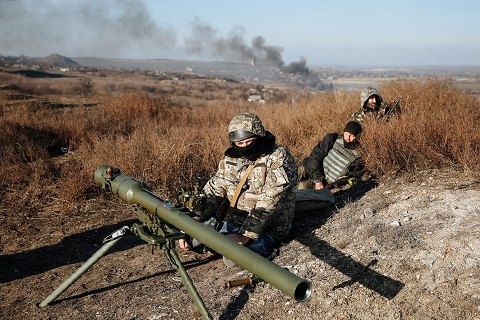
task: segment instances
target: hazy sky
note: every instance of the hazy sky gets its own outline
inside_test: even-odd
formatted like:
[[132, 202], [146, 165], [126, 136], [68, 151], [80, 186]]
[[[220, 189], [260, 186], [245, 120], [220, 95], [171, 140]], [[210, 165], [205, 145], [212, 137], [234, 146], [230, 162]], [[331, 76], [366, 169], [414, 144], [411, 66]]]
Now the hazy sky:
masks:
[[309, 66], [353, 65], [399, 66], [414, 65], [480, 65], [480, 0], [256, 0], [229, 1], [224, 0], [0, 0], [0, 54], [42, 57], [54, 53], [70, 57], [155, 58], [202, 60], [248, 61], [252, 58], [269, 60], [286, 65], [296, 61], [306, 61]]

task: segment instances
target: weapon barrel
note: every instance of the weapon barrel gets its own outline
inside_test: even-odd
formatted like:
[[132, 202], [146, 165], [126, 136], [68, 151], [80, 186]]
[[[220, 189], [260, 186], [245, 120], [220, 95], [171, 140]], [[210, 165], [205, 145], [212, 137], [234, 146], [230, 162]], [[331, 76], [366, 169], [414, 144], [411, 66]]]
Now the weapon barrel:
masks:
[[100, 166], [95, 172], [95, 182], [111, 192], [128, 204], [139, 205], [168, 223], [195, 238], [216, 252], [226, 257], [264, 281], [269, 283], [286, 294], [301, 302], [307, 300], [311, 293], [310, 283], [245, 247], [236, 243], [213, 229], [194, 219], [185, 212], [170, 206], [156, 195], [142, 188], [142, 184], [138, 181], [115, 170], [108, 166]]

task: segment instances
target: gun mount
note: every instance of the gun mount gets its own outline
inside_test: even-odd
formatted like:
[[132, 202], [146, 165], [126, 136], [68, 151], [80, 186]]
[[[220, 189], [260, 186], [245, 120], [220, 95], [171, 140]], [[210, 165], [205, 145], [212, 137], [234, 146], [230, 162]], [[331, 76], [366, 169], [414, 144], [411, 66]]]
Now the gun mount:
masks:
[[[243, 246], [238, 244], [215, 230], [196, 220], [190, 216], [189, 212], [173, 206], [149, 191], [145, 184], [133, 178], [122, 174], [119, 169], [108, 166], [100, 166], [95, 172], [94, 181], [104, 189], [112, 193], [125, 202], [133, 206], [142, 224], [135, 224], [129, 229], [150, 245], [159, 247], [163, 249], [170, 263], [179, 273], [183, 282], [204, 318], [211, 319], [210, 315], [191, 280], [184, 268], [175, 249], [175, 240], [182, 238], [185, 233], [195, 238], [212, 250], [229, 259], [239, 266], [252, 273], [255, 279], [259, 279], [272, 285], [299, 302], [307, 300], [311, 294], [310, 283], [303, 279]], [[124, 235], [124, 227], [119, 235], [108, 237], [103, 241], [107, 243], [76, 272], [59, 286], [53, 293], [40, 303], [40, 307], [44, 307], [54, 300], [62, 293]]]

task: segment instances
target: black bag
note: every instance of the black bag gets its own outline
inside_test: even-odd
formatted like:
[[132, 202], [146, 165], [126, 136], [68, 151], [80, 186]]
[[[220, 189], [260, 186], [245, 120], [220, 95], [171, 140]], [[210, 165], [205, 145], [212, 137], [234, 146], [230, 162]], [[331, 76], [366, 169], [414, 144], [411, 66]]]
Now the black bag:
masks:
[[310, 216], [316, 215], [320, 215], [332, 206], [335, 202], [334, 196], [330, 190], [325, 188], [320, 190], [312, 189], [300, 189], [296, 191], [295, 202], [295, 218], [304, 218]]

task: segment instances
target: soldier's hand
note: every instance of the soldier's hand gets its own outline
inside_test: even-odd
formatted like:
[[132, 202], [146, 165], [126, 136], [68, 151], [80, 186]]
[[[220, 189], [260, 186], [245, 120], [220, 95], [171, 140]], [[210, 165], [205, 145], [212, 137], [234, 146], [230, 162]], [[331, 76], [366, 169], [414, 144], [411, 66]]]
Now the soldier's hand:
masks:
[[178, 242], [179, 246], [183, 251], [187, 251], [191, 250], [191, 248], [187, 241], [184, 239], [179, 239]]
[[226, 234], [225, 236], [236, 242], [241, 245], [244, 245], [250, 241], [250, 238], [247, 237], [240, 234], [234, 233], [230, 234]]
[[323, 183], [321, 182], [318, 182], [314, 183], [314, 189], [319, 190], [323, 189], [324, 187]]

